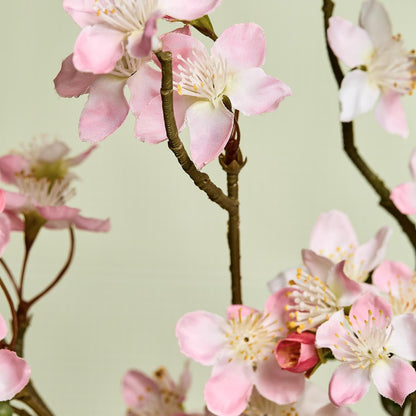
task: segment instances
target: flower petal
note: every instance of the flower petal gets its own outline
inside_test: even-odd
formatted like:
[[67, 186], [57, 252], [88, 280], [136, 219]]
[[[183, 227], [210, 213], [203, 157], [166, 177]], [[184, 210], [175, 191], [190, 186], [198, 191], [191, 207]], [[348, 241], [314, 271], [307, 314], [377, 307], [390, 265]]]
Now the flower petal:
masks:
[[331, 403], [330, 403], [325, 406], [321, 408], [316, 411], [313, 416], [356, 416], [358, 415], [349, 408], [345, 406], [341, 407], [337, 407], [335, 406]]
[[86, 230], [90, 231], [99, 232], [108, 232], [110, 229], [110, 220], [108, 219], [103, 220], [94, 218], [90, 218], [78, 215], [72, 220], [72, 224], [78, 229]]
[[370, 384], [369, 371], [368, 369], [363, 370], [359, 368], [352, 369], [349, 364], [345, 363], [335, 370], [332, 376], [329, 386], [329, 395], [332, 402], [337, 406], [341, 406], [345, 404], [352, 404], [358, 401], [367, 393]]
[[66, 164], [69, 166], [76, 166], [82, 163], [85, 159], [89, 157], [89, 156], [97, 147], [97, 145], [91, 145], [86, 151], [81, 153], [78, 155], [71, 158], [66, 159]]
[[373, 325], [380, 328], [386, 326], [386, 318], [391, 319], [392, 317], [392, 312], [391, 307], [386, 300], [369, 292], [367, 292], [358, 299], [352, 306], [349, 315], [351, 319], [353, 327], [356, 326], [355, 323], [361, 324], [366, 320], [368, 320], [370, 311], [374, 319]]
[[124, 95], [124, 90], [125, 80], [114, 76], [101, 76], [92, 84], [88, 100], [81, 115], [79, 123], [79, 132], [81, 140], [91, 142], [96, 142], [102, 140], [114, 132], [123, 122], [128, 114], [129, 108], [127, 101]]
[[240, 361], [234, 361], [220, 363], [214, 366], [211, 376], [205, 386], [204, 395], [208, 409], [213, 413], [219, 416], [237, 416], [241, 414], [246, 407], [253, 387], [253, 371], [250, 364]]
[[76, 69], [85, 72], [91, 72], [95, 74], [105, 74], [110, 72], [114, 69], [116, 62], [123, 56], [123, 47], [122, 42], [124, 37], [124, 33], [109, 28], [103, 25], [86, 26], [78, 36], [74, 48], [73, 62]]
[[80, 210], [79, 209], [66, 206], [38, 206], [37, 209], [43, 218], [49, 221], [66, 221], [71, 222], [78, 214]]
[[274, 356], [269, 356], [267, 360], [258, 363], [258, 367], [255, 373], [255, 385], [261, 395], [278, 404], [288, 404], [296, 401], [302, 393], [304, 389], [305, 379], [303, 374], [292, 373], [281, 369]]
[[160, 5], [164, 13], [179, 20], [184, 20], [188, 21], [200, 18], [207, 14], [211, 13], [221, 2], [223, 0], [200, 0], [196, 1], [182, 0], [160, 0]]
[[233, 126], [234, 115], [226, 108], [222, 102], [215, 107], [210, 102], [204, 101], [200, 101], [191, 105], [186, 112], [186, 118], [190, 132], [190, 151], [192, 159], [198, 168], [200, 169], [218, 156], [223, 150], [229, 139]]
[[249, 315], [254, 313], [261, 314], [261, 312], [253, 308], [242, 305], [235, 304], [233, 305], [228, 306], [227, 311], [227, 318], [228, 320], [232, 320], [234, 318], [238, 319], [240, 317], [244, 317], [249, 316]]
[[360, 284], [351, 279], [344, 273], [344, 269], [345, 261], [342, 261], [335, 266], [330, 272], [328, 276], [327, 285], [335, 295], [337, 298], [337, 302], [338, 306], [346, 307], [351, 305], [361, 294], [363, 290]]
[[379, 1], [373, 0], [367, 0], [362, 5], [360, 15], [360, 26], [365, 29], [370, 37], [372, 42], [377, 48], [391, 40], [392, 36], [392, 28], [390, 20], [385, 9]]
[[347, 65], [352, 68], [366, 63], [374, 51], [374, 46], [368, 34], [365, 30], [338, 16], [334, 16], [329, 19], [329, 27], [327, 33], [328, 37], [328, 41], [334, 54]]
[[94, 4], [94, 0], [63, 0], [63, 7], [66, 12], [70, 15], [79, 26], [83, 27], [95, 24], [98, 20], [96, 13], [93, 8]]
[[316, 254], [316, 253], [311, 250], [303, 249], [302, 252], [302, 260], [309, 272], [313, 277], [318, 277], [325, 283], [326, 283], [328, 275], [330, 271], [334, 266], [333, 262], [327, 258]]
[[411, 215], [416, 214], [416, 182], [406, 182], [394, 188], [390, 194], [390, 198], [401, 213], [407, 215]]
[[374, 383], [378, 391], [381, 395], [390, 399], [397, 403], [401, 406], [408, 394], [409, 394], [416, 390], [416, 372], [410, 364], [396, 357], [393, 357], [388, 360], [380, 360], [372, 367], [371, 376]]
[[340, 121], [347, 122], [352, 121], [355, 117], [371, 110], [376, 102], [380, 94], [379, 87], [370, 80], [366, 72], [359, 70], [353, 70], [344, 77], [339, 94], [342, 109], [340, 117]]
[[266, 44], [264, 31], [261, 27], [253, 23], [243, 23], [234, 25], [225, 30], [215, 42], [211, 50], [212, 55], [219, 56], [223, 58], [227, 63], [232, 71], [242, 70], [262, 66], [265, 60]]
[[383, 129], [392, 134], [398, 135], [404, 138], [407, 138], [409, 134], [409, 130], [404, 109], [400, 100], [401, 96], [397, 93], [393, 91], [388, 91], [390, 92], [383, 93], [375, 111], [375, 116], [377, 121]]
[[220, 316], [204, 311], [196, 311], [185, 314], [176, 325], [176, 334], [181, 352], [192, 359], [205, 365], [213, 364], [219, 353], [223, 350], [226, 340], [225, 336], [227, 328], [225, 320]]
[[142, 407], [154, 394], [159, 392], [159, 388], [155, 381], [150, 378], [142, 372], [135, 370], [130, 370], [123, 375], [122, 384], [122, 393], [125, 405], [129, 407], [138, 408]]
[[289, 286], [289, 282], [290, 280], [294, 280], [296, 277], [297, 272], [298, 268], [290, 268], [278, 274], [277, 276], [267, 283], [270, 292], [274, 293], [281, 289], [286, 288]]
[[24, 359], [18, 357], [15, 352], [4, 349], [0, 350], [0, 401], [10, 400], [12, 398], [25, 387], [29, 380], [30, 376], [30, 368]]
[[[7, 245], [9, 244], [10, 240], [11, 224], [9, 219], [7, 215], [2, 213], [0, 215], [0, 257], [1, 257]], [[1, 331], [0, 334], [0, 340], [4, 338], [1, 337]]]
[[264, 313], [269, 315], [268, 321], [278, 322], [281, 327], [279, 329], [279, 336], [282, 337], [286, 336], [288, 330], [285, 324], [290, 321], [289, 312], [285, 308], [288, 302], [288, 298], [287, 293], [291, 291], [291, 288], [286, 287], [277, 291], [268, 297], [265, 306]]
[[260, 114], [275, 110], [284, 98], [291, 95], [291, 88], [281, 81], [268, 75], [260, 68], [250, 68], [236, 73], [232, 78], [231, 82], [227, 88], [225, 93], [230, 99], [233, 106], [247, 116]]
[[377, 267], [373, 273], [372, 278], [372, 283], [380, 290], [386, 293], [391, 292], [393, 296], [399, 296], [399, 289], [405, 282], [405, 286], [411, 280], [413, 273], [406, 265], [400, 262], [384, 261]]
[[416, 340], [414, 336], [416, 332], [416, 316], [412, 314], [396, 315], [392, 321], [392, 327], [393, 329], [386, 348], [391, 352], [400, 357], [410, 361], [416, 360]]
[[410, 158], [409, 165], [409, 169], [411, 173], [414, 180], [416, 181], [416, 148], [412, 153]]
[[15, 184], [15, 174], [22, 172], [27, 172], [30, 167], [28, 160], [21, 156], [16, 154], [10, 154], [0, 157], [0, 176], [2, 181], [6, 183]]
[[70, 54], [62, 63], [61, 70], [55, 78], [54, 81], [55, 88], [58, 94], [62, 97], [78, 97], [83, 94], [88, 93], [91, 85], [96, 79], [98, 75], [87, 72], [78, 71], [73, 64], [73, 54]]

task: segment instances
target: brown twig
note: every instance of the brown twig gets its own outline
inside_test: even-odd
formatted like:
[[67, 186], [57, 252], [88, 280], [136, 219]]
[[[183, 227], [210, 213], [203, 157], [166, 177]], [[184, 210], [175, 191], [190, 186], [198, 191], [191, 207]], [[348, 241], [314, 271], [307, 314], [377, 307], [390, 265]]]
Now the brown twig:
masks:
[[11, 349], [13, 349], [16, 343], [18, 332], [18, 320], [16, 311], [14, 305], [13, 301], [9, 292], [2, 279], [0, 277], [0, 287], [1, 287], [9, 305], [9, 306], [11, 313], [12, 319], [13, 333], [12, 338], [9, 345]]
[[0, 258], [0, 263], [3, 267], [5, 271], [15, 290], [17, 295], [19, 293], [16, 281], [13, 274], [8, 266], [6, 262], [3, 258]]
[[18, 408], [14, 406], [10, 406], [13, 411], [13, 413], [19, 416], [31, 416], [31, 414], [25, 410], [20, 408]]

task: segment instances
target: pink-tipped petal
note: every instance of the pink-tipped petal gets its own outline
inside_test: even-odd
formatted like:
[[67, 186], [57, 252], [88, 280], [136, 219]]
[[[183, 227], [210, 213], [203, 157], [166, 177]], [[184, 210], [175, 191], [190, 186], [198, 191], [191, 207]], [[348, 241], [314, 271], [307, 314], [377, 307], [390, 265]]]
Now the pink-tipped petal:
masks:
[[241, 414], [246, 407], [252, 390], [254, 374], [250, 364], [248, 364], [243, 361], [227, 361], [214, 366], [211, 376], [205, 386], [204, 395], [208, 409], [216, 415], [221, 416], [237, 416]]
[[184, 395], [184, 399], [190, 387], [191, 383], [191, 378], [192, 380], [190, 369], [189, 370], [190, 364], [190, 360], [186, 360], [184, 364], [184, 367], [179, 380], [178, 387], [177, 389]]
[[390, 198], [394, 203], [400, 212], [406, 215], [411, 215], [416, 214], [416, 182], [406, 182], [394, 188], [390, 194]]
[[88, 25], [92, 25], [96, 23], [98, 19], [96, 12], [94, 9], [94, 0], [63, 0], [63, 7], [66, 12], [70, 15], [79, 26], [84, 27]]
[[23, 210], [23, 209], [27, 207], [29, 199], [27, 195], [13, 192], [5, 191], [6, 201], [5, 211], [19, 212]]
[[371, 110], [375, 104], [380, 94], [380, 91], [378, 86], [370, 80], [368, 75], [366, 72], [359, 70], [352, 70], [354, 71], [347, 73], [342, 82], [339, 94], [342, 110], [340, 116], [340, 120], [344, 122], [352, 121], [354, 118]]
[[250, 315], [254, 313], [260, 314], [260, 312], [254, 308], [248, 307], [244, 305], [229, 305], [227, 309], [227, 319], [230, 320], [234, 318], [237, 319], [240, 317], [245, 317]]
[[356, 234], [346, 214], [340, 211], [333, 210], [320, 215], [313, 228], [310, 239], [310, 249], [327, 257], [332, 254], [334, 254], [338, 251], [342, 252], [345, 251], [347, 252], [358, 245]]
[[55, 88], [58, 94], [62, 97], [78, 97], [83, 94], [88, 93], [91, 85], [96, 79], [98, 75], [87, 72], [78, 71], [73, 64], [73, 54], [70, 54], [62, 63], [61, 70], [55, 78], [54, 81]]
[[337, 304], [343, 307], [350, 306], [361, 294], [363, 290], [360, 284], [354, 281], [348, 277], [344, 272], [344, 267], [345, 261], [344, 261], [337, 264], [334, 268], [329, 274], [327, 284], [328, 286], [338, 299]]
[[124, 37], [124, 33], [114, 30], [102, 25], [86, 26], [81, 32], [78, 37], [74, 47], [73, 63], [76, 69], [85, 72], [91, 72], [95, 74], [105, 74], [110, 72], [114, 69], [116, 62], [123, 56], [123, 46], [122, 42]]
[[24, 359], [18, 357], [15, 352], [4, 349], [0, 350], [0, 401], [10, 400], [25, 387], [29, 380], [30, 376], [30, 368]]
[[204, 311], [195, 311], [184, 315], [176, 325], [176, 334], [181, 352], [192, 359], [205, 365], [213, 364], [219, 354], [223, 349], [226, 342], [226, 335], [227, 328], [225, 320], [220, 316]]
[[400, 357], [410, 361], [416, 361], [416, 340], [414, 336], [416, 332], [416, 316], [412, 314], [396, 315], [392, 321], [392, 326], [393, 330], [386, 347], [388, 351]]
[[15, 174], [22, 172], [27, 172], [29, 169], [29, 163], [26, 159], [19, 155], [15, 154], [10, 154], [0, 157], [0, 177], [3, 182], [13, 184], [15, 183]]
[[81, 140], [91, 142], [97, 142], [104, 139], [115, 131], [123, 122], [128, 114], [129, 108], [127, 101], [124, 95], [125, 80], [114, 76], [101, 76], [92, 84], [88, 100], [81, 115], [79, 123], [79, 132]]
[[[129, 407], [140, 407], [150, 399], [152, 395], [158, 394], [159, 388], [155, 381], [154, 381], [143, 373], [136, 370], [130, 370], [123, 375], [122, 384], [122, 393], [125, 405]], [[142, 398], [140, 401], [140, 397]]]
[[401, 96], [397, 93], [393, 91], [388, 91], [390, 92], [383, 93], [375, 111], [375, 116], [377, 121], [381, 126], [385, 130], [389, 133], [398, 135], [404, 138], [407, 138], [409, 134], [409, 130], [404, 109], [400, 100]]
[[260, 114], [275, 110], [284, 98], [291, 95], [291, 88], [281, 81], [268, 75], [260, 68], [251, 68], [235, 73], [230, 84], [227, 88], [226, 94], [230, 99], [233, 106], [247, 116]]
[[303, 249], [302, 252], [302, 256], [303, 262], [311, 275], [314, 277], [319, 277], [325, 284], [327, 279], [327, 278], [330, 271], [334, 266], [333, 262], [327, 258], [319, 255], [315, 253], [315, 252], [311, 250]]
[[373, 273], [372, 278], [372, 283], [380, 290], [386, 293], [391, 292], [393, 296], [399, 296], [399, 288], [403, 286], [403, 283], [407, 284], [411, 280], [413, 273], [406, 265], [400, 262], [384, 261], [377, 267]]
[[337, 16], [329, 18], [329, 27], [327, 33], [328, 37], [328, 41], [334, 54], [346, 64], [350, 67], [355, 67], [366, 63], [368, 59], [374, 51], [374, 46], [367, 32], [363, 29], [356, 26], [347, 20]]
[[287, 294], [292, 290], [288, 286], [277, 291], [268, 297], [264, 309], [264, 313], [269, 315], [268, 320], [273, 321], [277, 321], [281, 328], [279, 330], [279, 336], [283, 337], [286, 336], [288, 330], [285, 324], [290, 321], [289, 312], [285, 308], [288, 302], [288, 298]]
[[110, 220], [108, 219], [103, 220], [94, 218], [90, 218], [78, 215], [72, 220], [72, 224], [74, 224], [77, 229], [85, 230], [89, 231], [98, 232], [108, 232], [110, 229]]
[[369, 369], [351, 368], [349, 364], [345, 363], [335, 370], [332, 376], [329, 386], [329, 395], [332, 402], [337, 406], [341, 406], [345, 404], [352, 404], [358, 402], [368, 391], [370, 384]]
[[256, 24], [252, 23], [243, 23], [234, 25], [225, 30], [215, 42], [211, 51], [213, 55], [222, 57], [233, 71], [246, 69], [263, 66], [265, 60], [266, 44], [264, 32], [262, 28]]
[[[8, 245], [10, 241], [11, 225], [10, 221], [7, 215], [2, 213], [0, 215], [0, 257], [1, 257], [7, 245]], [[0, 333], [0, 340], [2, 339]]]
[[410, 364], [396, 357], [393, 357], [387, 360], [380, 360], [372, 367], [371, 376], [374, 383], [378, 391], [381, 395], [390, 399], [397, 403], [401, 406], [408, 395], [416, 390], [416, 372]]
[[294, 402], [300, 397], [304, 389], [305, 379], [303, 374], [292, 373], [281, 369], [273, 355], [265, 361], [258, 362], [258, 367], [255, 373], [255, 385], [261, 395], [278, 404], [286, 404]]
[[190, 151], [192, 159], [198, 168], [200, 169], [208, 163], [216, 158], [223, 150], [230, 137], [233, 126], [234, 115], [227, 109], [222, 102], [217, 104], [215, 108], [210, 101], [200, 101], [191, 105], [186, 112], [186, 118], [190, 132]]
[[200, 18], [207, 14], [211, 13], [221, 2], [223, 0], [203, 0], [193, 1], [189, 2], [189, 0], [160, 0], [160, 6], [163, 10], [164, 13], [179, 20], [184, 20], [188, 21]]
[[92, 152], [97, 148], [97, 145], [92, 145], [85, 151], [74, 157], [66, 159], [66, 162], [68, 166], [75, 166], [81, 164], [85, 159], [89, 157]]
[[390, 41], [392, 37], [392, 28], [390, 20], [386, 11], [380, 2], [376, 0], [367, 0], [362, 5], [360, 15], [360, 26], [364, 28], [369, 35], [372, 42], [377, 48]]
[[387, 301], [380, 297], [370, 292], [368, 292], [361, 296], [352, 306], [349, 314], [350, 318], [355, 317], [351, 320], [354, 327], [356, 324], [360, 324], [369, 319], [370, 310], [374, 320], [373, 325], [379, 327], [384, 327], [386, 324], [386, 320], [392, 318], [392, 312], [391, 307]]
[[45, 219], [49, 221], [65, 221], [72, 222], [73, 220], [78, 214], [80, 210], [79, 209], [66, 206], [38, 206], [37, 209], [41, 216]]

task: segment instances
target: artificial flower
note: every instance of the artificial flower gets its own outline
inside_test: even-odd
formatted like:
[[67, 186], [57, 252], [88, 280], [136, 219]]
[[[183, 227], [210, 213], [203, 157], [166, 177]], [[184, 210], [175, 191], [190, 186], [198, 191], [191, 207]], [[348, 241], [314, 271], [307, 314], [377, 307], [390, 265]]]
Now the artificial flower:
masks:
[[[235, 25], [224, 31], [214, 44], [210, 54], [202, 43], [193, 37], [178, 33], [169, 33], [163, 37], [163, 50], [172, 52], [173, 77], [174, 89], [181, 98], [175, 97], [175, 113], [180, 128], [186, 120], [190, 130], [190, 151], [192, 159], [199, 169], [217, 157], [223, 150], [231, 134], [234, 123], [234, 115], [224, 103], [228, 98], [232, 107], [247, 115], [259, 114], [275, 110], [281, 101], [292, 93], [290, 88], [279, 80], [267, 75], [260, 67], [265, 63], [265, 38], [263, 30], [253, 23]], [[138, 121], [136, 125], [135, 135], [143, 141], [155, 143], [166, 139], [159, 94], [160, 72], [148, 69], [148, 73], [144, 74], [142, 85], [149, 87], [138, 90], [136, 100], [142, 104], [135, 112]]]
[[337, 406], [355, 403], [367, 393], [371, 380], [373, 381], [379, 393], [401, 405], [407, 396], [416, 389], [416, 374], [411, 364], [405, 360], [412, 361], [416, 359], [416, 340], [414, 336], [416, 329], [416, 316], [412, 314], [397, 315], [393, 317], [390, 305], [383, 299], [371, 293], [366, 293], [353, 304], [347, 318], [342, 310], [338, 311], [325, 323], [318, 328], [316, 336], [316, 347], [321, 348], [330, 348], [335, 358], [343, 363], [333, 374], [330, 382], [329, 393], [331, 401]]
[[187, 356], [204, 365], [213, 365], [212, 374], [205, 387], [204, 395], [208, 409], [213, 413], [220, 416], [236, 416], [242, 413], [247, 405], [254, 385], [262, 396], [279, 404], [286, 404], [295, 402], [304, 389], [304, 375], [285, 371], [280, 368], [273, 354], [278, 339], [285, 336], [287, 332], [285, 324], [285, 312], [280, 310], [276, 307], [285, 300], [286, 290], [271, 295], [268, 299], [263, 313], [243, 305], [233, 305], [228, 308], [227, 320], [215, 314], [203, 311], [199, 311], [188, 313], [179, 320], [176, 326], [176, 333], [181, 351]]
[[406, 94], [411, 94], [415, 86], [415, 56], [414, 51], [409, 52], [405, 49], [400, 35], [393, 36], [391, 23], [385, 9], [378, 0], [366, 0], [362, 6], [360, 16], [360, 26], [356, 26], [350, 22], [340, 17], [333, 17], [329, 19], [328, 40], [334, 54], [353, 70], [346, 75], [342, 82], [339, 94], [342, 109], [340, 119], [344, 122], [352, 121], [358, 115], [370, 111], [379, 99], [375, 112], [376, 120], [386, 131], [404, 137], [408, 137], [408, 128], [404, 110], [399, 99]]
[[131, 58], [141, 58], [148, 57], [153, 49], [157, 49], [161, 45], [156, 37], [156, 20], [162, 17], [168, 16], [178, 20], [189, 21], [199, 18], [211, 12], [220, 4], [221, 0], [200, 0], [196, 1], [182, 0], [63, 0], [63, 7], [82, 29], [75, 43], [73, 61], [75, 68], [80, 71], [101, 74], [111, 73], [118, 62], [126, 52]]

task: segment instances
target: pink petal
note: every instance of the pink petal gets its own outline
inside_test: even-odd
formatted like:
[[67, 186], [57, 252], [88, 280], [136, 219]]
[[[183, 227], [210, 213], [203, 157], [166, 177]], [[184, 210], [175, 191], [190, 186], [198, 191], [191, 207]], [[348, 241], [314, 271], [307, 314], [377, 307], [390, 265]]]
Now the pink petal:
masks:
[[0, 212], [1, 214], [4, 210], [6, 205], [6, 196], [5, 192], [1, 189], [0, 190]]
[[25, 387], [29, 380], [30, 376], [30, 368], [24, 359], [18, 357], [15, 352], [4, 349], [0, 350], [0, 401], [10, 400]]
[[230, 99], [233, 106], [247, 116], [260, 114], [275, 110], [284, 98], [291, 95], [291, 88], [281, 81], [268, 75], [260, 68], [250, 68], [235, 73], [225, 93]]
[[122, 384], [122, 393], [125, 405], [129, 407], [142, 407], [152, 396], [160, 394], [158, 384], [150, 378], [143, 373], [136, 370], [130, 370], [123, 375]]
[[30, 169], [29, 163], [26, 159], [19, 155], [15, 154], [10, 154], [0, 157], [0, 176], [2, 181], [6, 183], [15, 184], [15, 174], [22, 172], [26, 172]]
[[372, 367], [371, 376], [374, 383], [378, 391], [381, 395], [390, 399], [397, 403], [401, 406], [408, 395], [409, 394], [416, 390], [416, 373], [412, 366], [408, 363], [396, 357], [393, 357], [387, 360], [380, 360]]
[[242, 305], [229, 305], [227, 309], [227, 318], [228, 320], [237, 319], [240, 317], [246, 317], [254, 313], [261, 314], [259, 311], [253, 308]]
[[225, 30], [215, 42], [210, 53], [214, 55], [222, 57], [228, 64], [231, 71], [242, 70], [262, 66], [265, 60], [266, 45], [264, 32], [262, 28], [256, 24], [252, 23], [243, 23], [234, 25]]
[[342, 82], [339, 94], [342, 109], [340, 117], [340, 121], [347, 122], [351, 121], [356, 117], [371, 110], [375, 104], [380, 94], [380, 91], [377, 85], [370, 80], [366, 72], [359, 70], [354, 70], [351, 72], [347, 73]]
[[89, 157], [92, 152], [97, 148], [97, 145], [92, 145], [85, 151], [74, 157], [66, 159], [66, 162], [68, 166], [75, 166], [81, 164], [85, 159]]
[[386, 318], [391, 319], [392, 317], [392, 311], [390, 306], [387, 301], [380, 297], [368, 292], [363, 295], [352, 305], [349, 316], [355, 319], [351, 319], [353, 326], [355, 326], [356, 321], [359, 325], [365, 321], [363, 320], [368, 320], [370, 311], [372, 315], [375, 319], [373, 325], [381, 328], [386, 325]]
[[362, 5], [360, 16], [360, 26], [364, 28], [370, 37], [372, 42], [377, 48], [390, 41], [392, 37], [392, 28], [390, 20], [386, 11], [379, 1], [367, 0]]
[[91, 72], [95, 74], [105, 74], [110, 72], [114, 69], [116, 62], [123, 56], [123, 46], [122, 42], [125, 34], [102, 25], [86, 26], [79, 35], [75, 44], [74, 48], [73, 65], [80, 71], [87, 72]]
[[304, 389], [305, 379], [303, 374], [292, 373], [281, 369], [274, 356], [269, 356], [267, 360], [258, 363], [258, 367], [255, 373], [255, 385], [261, 395], [278, 404], [288, 404], [296, 401], [302, 393]]
[[356, 416], [358, 415], [349, 408], [345, 406], [343, 407], [338, 407], [334, 406], [331, 402], [325, 406], [317, 410], [317, 412], [312, 416]]
[[311, 275], [314, 277], [319, 277], [325, 284], [330, 271], [334, 266], [333, 262], [325, 257], [318, 255], [311, 250], [302, 249], [302, 256], [303, 262]]
[[380, 290], [386, 293], [391, 292], [393, 296], [399, 296], [399, 287], [401, 287], [403, 283], [407, 284], [411, 280], [413, 273], [406, 265], [400, 262], [384, 261], [377, 267], [373, 273], [372, 277], [372, 281], [375, 286]]
[[356, 234], [346, 214], [339, 211], [334, 210], [321, 214], [318, 219], [313, 228], [310, 239], [310, 249], [319, 254], [329, 257], [330, 254], [334, 254], [337, 252], [347, 252], [358, 245]]
[[289, 282], [290, 280], [294, 280], [296, 277], [297, 272], [298, 268], [290, 268], [278, 274], [277, 276], [267, 283], [269, 290], [269, 291], [273, 293], [283, 288], [285, 288], [289, 286]]
[[76, 69], [73, 63], [73, 54], [70, 54], [62, 63], [61, 69], [60, 71], [54, 80], [55, 89], [61, 97], [78, 97], [83, 94], [88, 93], [91, 85], [96, 79], [99, 76], [88, 72], [81, 72]]
[[360, 284], [354, 281], [345, 275], [344, 271], [344, 267], [345, 261], [337, 264], [333, 270], [329, 274], [327, 284], [330, 289], [335, 295], [337, 298], [337, 302], [338, 306], [346, 307], [351, 305], [361, 294], [363, 290]]
[[329, 23], [330, 23], [327, 33], [328, 37], [328, 41], [334, 54], [347, 65], [353, 68], [365, 64], [370, 57], [374, 50], [374, 46], [368, 34], [365, 30], [338, 16], [330, 17]]
[[269, 314], [269, 320], [273, 321], [277, 321], [280, 326], [279, 331], [279, 336], [282, 337], [286, 336], [288, 329], [287, 331], [286, 323], [291, 320], [289, 316], [289, 312], [285, 308], [288, 302], [288, 298], [287, 294], [291, 291], [290, 288], [285, 287], [277, 291], [269, 296], [266, 302], [264, 310], [264, 314]]
[[[10, 240], [11, 224], [9, 219], [7, 215], [2, 213], [0, 215], [0, 257], [1, 257], [7, 245], [9, 244]], [[1, 334], [0, 332], [0, 340], [2, 339]]]
[[226, 343], [226, 339], [225, 335], [227, 330], [227, 325], [223, 318], [217, 315], [203, 311], [198, 311], [185, 314], [176, 325], [176, 334], [181, 352], [192, 359], [205, 365], [213, 364], [219, 354], [223, 349]]
[[186, 360], [184, 364], [184, 368], [180, 376], [180, 377], [177, 389], [179, 391], [183, 394], [185, 400], [185, 396], [189, 389], [191, 384], [191, 373], [189, 369], [190, 360]]
[[89, 25], [95, 24], [98, 20], [96, 13], [93, 8], [94, 4], [94, 0], [63, 0], [63, 7], [65, 11], [71, 15], [71, 16], [78, 25], [82, 27]]
[[124, 89], [125, 81], [124, 79], [111, 76], [101, 76], [92, 84], [88, 100], [81, 115], [79, 123], [79, 131], [81, 140], [91, 142], [96, 142], [102, 140], [114, 132], [123, 122], [128, 114], [129, 108], [127, 101], [124, 95]]
[[383, 129], [392, 134], [398, 135], [404, 138], [407, 138], [409, 134], [409, 129], [407, 124], [405, 112], [402, 104], [400, 100], [401, 96], [397, 93], [393, 91], [389, 91], [382, 94], [375, 111], [375, 116], [377, 121]]
[[186, 113], [186, 118], [190, 132], [190, 151], [192, 159], [198, 168], [200, 169], [218, 156], [223, 150], [230, 137], [233, 126], [234, 115], [226, 108], [222, 102], [218, 103], [215, 108], [210, 101], [201, 101], [193, 104], [189, 107]]
[[298, 416], [316, 416], [316, 411], [323, 406], [329, 402], [328, 395], [326, 391], [325, 392], [320, 388], [312, 383], [306, 380], [304, 392], [296, 403], [296, 411], [298, 412]]
[[110, 220], [108, 219], [102, 220], [93, 218], [89, 218], [81, 216], [82, 215], [77, 215], [72, 221], [76, 228], [79, 229], [97, 232], [108, 232], [110, 229]]
[[390, 198], [394, 203], [400, 212], [406, 215], [411, 215], [416, 214], [416, 182], [406, 182], [394, 188], [390, 194]]
[[22, 210], [27, 207], [28, 201], [28, 196], [23, 194], [13, 192], [5, 191], [6, 199], [6, 204], [5, 209], [8, 211], [18, 211], [18, 212]]
[[335, 370], [332, 376], [329, 387], [329, 395], [332, 402], [337, 406], [341, 406], [345, 404], [352, 404], [357, 402], [367, 393], [370, 384], [369, 369], [363, 370], [360, 368], [352, 369], [349, 364], [345, 363]]
[[398, 356], [407, 360], [412, 361], [416, 360], [416, 340], [414, 334], [416, 334], [416, 316], [412, 314], [406, 314], [395, 316], [392, 321], [392, 326], [393, 330], [389, 339], [386, 347], [388, 351], [393, 353]]
[[253, 371], [250, 364], [248, 364], [243, 361], [229, 361], [219, 364], [214, 367], [210, 378], [205, 386], [204, 395], [207, 406], [210, 411], [216, 415], [221, 416], [236, 416], [240, 415], [247, 405], [253, 386]]
[[409, 168], [411, 172], [413, 178], [416, 182], [416, 149], [414, 149], [411, 155], [409, 163]]
[[0, 316], [0, 340], [2, 340], [7, 336], [8, 330], [6, 322], [2, 316], [1, 314]]
[[38, 206], [37, 209], [41, 216], [45, 219], [49, 221], [67, 221], [71, 222], [78, 214], [80, 210], [78, 209], [66, 206]]
[[221, 2], [221, 0], [203, 0], [193, 1], [189, 2], [189, 0], [160, 0], [160, 6], [166, 14], [175, 18], [179, 20], [184, 20], [188, 21], [196, 19], [202, 17], [207, 14], [211, 13]]
[[24, 231], [24, 222], [16, 213], [9, 211], [8, 211], [4, 213], [8, 218], [10, 222], [11, 230], [12, 231]]

